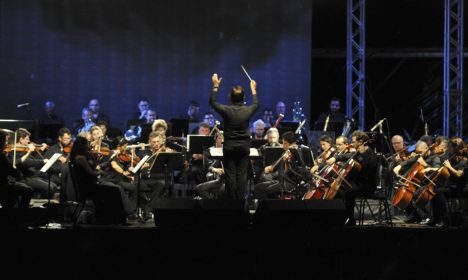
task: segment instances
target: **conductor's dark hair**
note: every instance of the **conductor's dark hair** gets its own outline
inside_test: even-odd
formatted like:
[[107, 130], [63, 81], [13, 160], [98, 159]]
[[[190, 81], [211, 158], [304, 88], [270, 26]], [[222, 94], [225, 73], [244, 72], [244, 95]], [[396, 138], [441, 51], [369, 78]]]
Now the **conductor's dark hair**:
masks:
[[288, 143], [292, 144], [296, 142], [296, 138], [295, 134], [291, 131], [286, 131], [288, 132], [285, 132], [282, 136], [283, 141], [287, 141]]
[[244, 102], [245, 98], [245, 95], [244, 90], [241, 86], [237, 85], [237, 86], [232, 87], [230, 94], [230, 98], [232, 103], [239, 103]]

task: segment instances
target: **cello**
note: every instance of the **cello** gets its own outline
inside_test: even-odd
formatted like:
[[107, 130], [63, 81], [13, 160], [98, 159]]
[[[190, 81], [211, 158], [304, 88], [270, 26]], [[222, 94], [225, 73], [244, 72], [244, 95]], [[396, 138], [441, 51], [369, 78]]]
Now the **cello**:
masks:
[[[417, 189], [421, 187], [420, 183], [422, 183], [424, 178], [423, 167], [417, 159], [408, 171], [405, 176], [398, 175], [400, 179], [397, 184], [398, 188], [394, 195], [392, 199], [392, 206], [399, 208], [404, 210], [411, 202]], [[410, 159], [416, 157], [418, 160], [421, 156], [423, 159], [427, 153], [437, 145], [439, 145], [436, 143], [430, 146], [422, 155], [414, 155], [407, 158]]]
[[[322, 199], [325, 192], [325, 190], [328, 185], [333, 179], [331, 177], [338, 171], [338, 167], [335, 163], [330, 165], [326, 164], [321, 170], [316, 173], [321, 175], [318, 175], [313, 172], [310, 173], [315, 177], [314, 181], [312, 185], [309, 189], [303, 196], [303, 200], [314, 199]], [[314, 162], [318, 166], [319, 161], [324, 162], [335, 152], [335, 148], [331, 147], [328, 149], [323, 151], [317, 158]]]

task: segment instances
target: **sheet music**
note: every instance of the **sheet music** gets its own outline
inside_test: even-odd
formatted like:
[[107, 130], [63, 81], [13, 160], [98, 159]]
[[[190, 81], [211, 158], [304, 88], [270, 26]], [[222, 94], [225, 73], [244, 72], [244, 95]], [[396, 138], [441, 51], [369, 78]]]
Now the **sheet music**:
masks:
[[[210, 147], [210, 156], [215, 157], [223, 157], [223, 148]], [[250, 152], [249, 157], [260, 157], [260, 153], [259, 153], [258, 149], [254, 148], [250, 148]]]
[[55, 153], [40, 170], [40, 172], [46, 173], [50, 168], [62, 155], [61, 153]]
[[149, 155], [145, 155], [135, 167], [132, 171], [135, 175], [139, 170], [140, 170], [143, 165], [150, 157]]

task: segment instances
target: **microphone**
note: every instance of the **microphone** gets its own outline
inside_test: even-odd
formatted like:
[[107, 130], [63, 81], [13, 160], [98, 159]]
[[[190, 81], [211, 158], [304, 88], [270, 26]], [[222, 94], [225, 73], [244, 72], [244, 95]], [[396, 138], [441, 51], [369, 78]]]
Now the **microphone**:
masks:
[[387, 118], [384, 118], [380, 120], [377, 124], [372, 127], [370, 131], [373, 131], [383, 123], [386, 119]]
[[21, 108], [27, 106], [31, 105], [29, 104], [31, 103], [22, 103], [24, 104], [19, 104], [18, 103], [17, 108]]

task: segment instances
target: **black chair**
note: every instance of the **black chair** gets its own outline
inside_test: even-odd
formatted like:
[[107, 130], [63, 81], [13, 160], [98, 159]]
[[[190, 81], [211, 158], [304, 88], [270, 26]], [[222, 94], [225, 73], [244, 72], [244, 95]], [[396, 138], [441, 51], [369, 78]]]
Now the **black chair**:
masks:
[[[378, 153], [379, 159], [377, 170], [377, 180], [376, 184], [378, 189], [372, 193], [365, 195], [361, 195], [356, 198], [356, 205], [358, 212], [358, 224], [363, 226], [365, 217], [365, 211], [367, 208], [371, 215], [371, 217], [376, 223], [383, 224], [381, 223], [387, 224], [393, 226], [392, 216], [389, 202], [391, 193], [391, 184], [384, 180], [386, 172], [390, 172], [386, 164], [385, 158], [380, 154]], [[377, 209], [373, 208], [369, 200], [377, 201]]]

